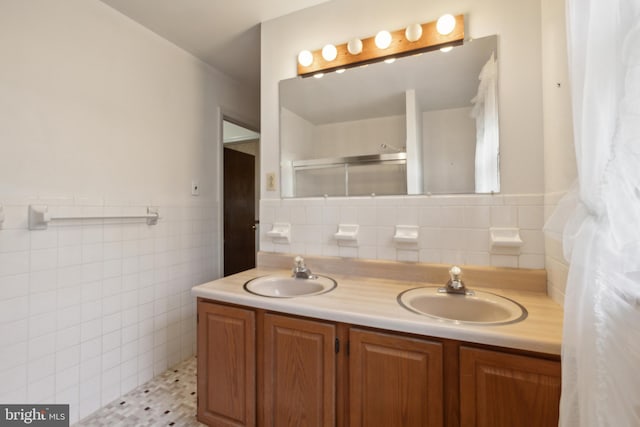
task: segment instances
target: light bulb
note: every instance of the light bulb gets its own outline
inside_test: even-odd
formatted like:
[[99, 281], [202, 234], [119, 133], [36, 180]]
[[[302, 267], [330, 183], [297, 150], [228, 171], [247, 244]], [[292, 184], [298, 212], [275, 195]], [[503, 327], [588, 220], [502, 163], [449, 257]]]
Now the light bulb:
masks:
[[450, 14], [445, 14], [440, 17], [437, 21], [436, 28], [439, 34], [443, 35], [447, 35], [451, 33], [455, 28], [456, 24], [456, 20], [454, 16]]
[[319, 79], [323, 77], [324, 75], [324, 73], [317, 73], [313, 75], [313, 77]]
[[346, 70], [345, 68], [342, 68], [338, 69], [335, 71], [337, 74], [341, 74], [345, 72]]
[[408, 26], [405, 31], [405, 37], [409, 42], [413, 42], [417, 41], [421, 38], [422, 34], [422, 26], [419, 24], [415, 23]]
[[361, 53], [363, 48], [363, 44], [361, 40], [357, 38], [350, 39], [347, 45], [348, 52], [352, 55], [357, 55]]
[[334, 45], [330, 44], [328, 44], [323, 47], [322, 52], [322, 57], [327, 61], [333, 61], [337, 56], [337, 49]]
[[301, 66], [306, 67], [310, 66], [313, 62], [313, 55], [310, 51], [306, 50], [304, 50], [299, 53], [298, 58], [298, 62]]
[[389, 58], [384, 60], [385, 63], [390, 64], [394, 63], [396, 60], [396, 58]]
[[453, 48], [453, 46], [447, 46], [449, 47], [444, 47], [440, 49], [441, 52], [446, 53], [452, 50]]
[[376, 36], [375, 37], [375, 45], [380, 49], [386, 49], [390, 46], [392, 41], [392, 37], [390, 33], [388, 31], [384, 30], [379, 32], [378, 32]]

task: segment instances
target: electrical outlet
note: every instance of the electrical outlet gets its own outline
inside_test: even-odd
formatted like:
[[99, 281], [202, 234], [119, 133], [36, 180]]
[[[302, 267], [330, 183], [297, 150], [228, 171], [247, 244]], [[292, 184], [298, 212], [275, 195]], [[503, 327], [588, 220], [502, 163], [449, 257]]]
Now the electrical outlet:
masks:
[[273, 172], [271, 172], [266, 174], [266, 190], [269, 191], [276, 191], [276, 174]]
[[191, 192], [192, 196], [199, 196], [200, 192], [200, 189], [198, 181], [194, 180], [191, 185]]

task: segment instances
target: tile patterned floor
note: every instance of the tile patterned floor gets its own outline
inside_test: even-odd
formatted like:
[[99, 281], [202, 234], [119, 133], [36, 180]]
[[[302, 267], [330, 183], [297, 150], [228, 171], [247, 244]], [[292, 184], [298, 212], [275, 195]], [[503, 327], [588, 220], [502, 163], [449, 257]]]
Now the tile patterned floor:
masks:
[[193, 357], [183, 362], [97, 411], [74, 425], [74, 427], [158, 427], [163, 426], [188, 427], [205, 426], [196, 420], [196, 359]]

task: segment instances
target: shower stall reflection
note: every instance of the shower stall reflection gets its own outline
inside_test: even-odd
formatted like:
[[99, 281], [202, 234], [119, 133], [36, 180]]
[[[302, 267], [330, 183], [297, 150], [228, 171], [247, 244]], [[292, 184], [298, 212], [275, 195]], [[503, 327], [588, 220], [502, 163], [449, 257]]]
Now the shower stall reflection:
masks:
[[343, 196], [389, 195], [406, 193], [406, 153], [391, 153], [377, 155], [355, 156], [339, 158], [296, 161], [291, 162], [294, 180], [293, 185], [296, 197]]

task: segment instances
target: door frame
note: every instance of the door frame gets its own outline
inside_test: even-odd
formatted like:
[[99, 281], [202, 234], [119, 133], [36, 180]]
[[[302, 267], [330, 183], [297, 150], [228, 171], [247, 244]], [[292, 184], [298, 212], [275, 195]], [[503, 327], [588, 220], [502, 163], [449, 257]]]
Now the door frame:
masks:
[[[218, 109], [218, 139], [217, 160], [217, 174], [218, 186], [217, 190], [218, 198], [218, 238], [218, 269], [219, 277], [224, 277], [224, 135], [223, 122], [227, 121], [255, 132], [260, 133], [259, 127], [252, 124], [243, 114], [220, 107]], [[259, 150], [261, 150], [261, 145], [259, 141]], [[258, 193], [260, 188], [255, 188]], [[257, 181], [261, 182], [260, 176]], [[260, 209], [257, 205], [255, 209]]]

